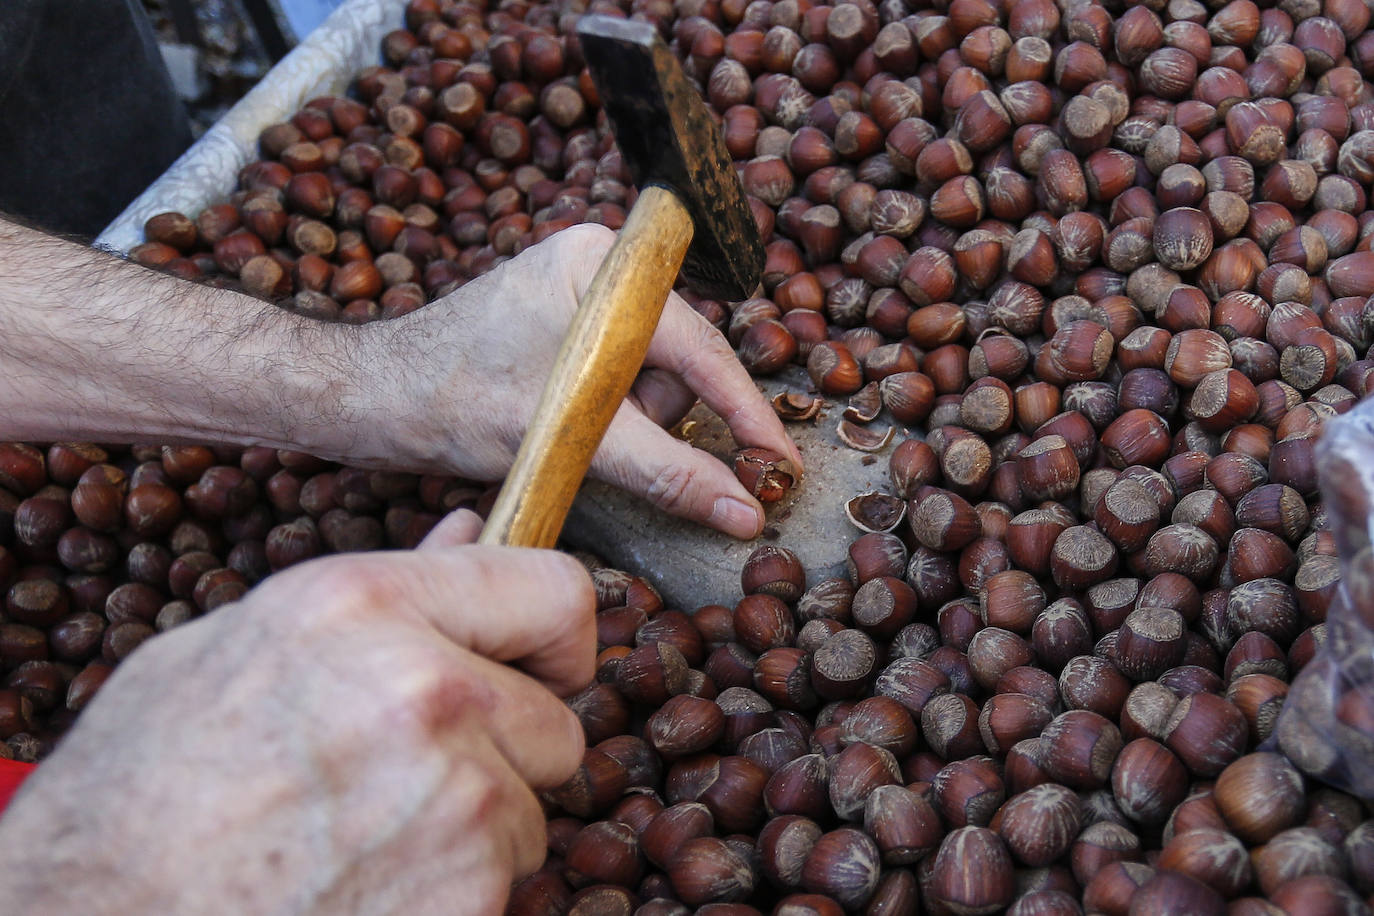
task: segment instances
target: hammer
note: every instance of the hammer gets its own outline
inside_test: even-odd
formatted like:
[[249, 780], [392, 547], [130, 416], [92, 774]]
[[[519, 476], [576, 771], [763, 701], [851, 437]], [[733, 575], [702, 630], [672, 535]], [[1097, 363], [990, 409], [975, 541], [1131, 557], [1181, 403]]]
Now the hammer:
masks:
[[748, 296], [759, 282], [764, 256], [757, 229], [723, 140], [704, 104], [652, 24], [588, 14], [576, 26], [582, 50], [623, 157], [641, 191], [618, 236], [581, 301], [558, 354], [528, 430], [480, 537], [480, 543], [552, 547], [599, 443], [637, 375], [679, 269], [697, 290], [716, 299], [737, 300]]

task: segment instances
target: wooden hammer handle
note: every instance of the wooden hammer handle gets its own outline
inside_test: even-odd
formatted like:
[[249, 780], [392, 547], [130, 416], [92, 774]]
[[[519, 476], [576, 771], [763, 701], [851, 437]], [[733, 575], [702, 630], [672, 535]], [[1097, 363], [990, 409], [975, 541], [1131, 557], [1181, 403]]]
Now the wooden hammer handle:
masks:
[[693, 233], [692, 216], [672, 191], [651, 185], [642, 190], [623, 227], [583, 298], [570, 326], [519, 451], [480, 536], [479, 543], [551, 548], [557, 539], [570, 506], [604, 434], [639, 371]]

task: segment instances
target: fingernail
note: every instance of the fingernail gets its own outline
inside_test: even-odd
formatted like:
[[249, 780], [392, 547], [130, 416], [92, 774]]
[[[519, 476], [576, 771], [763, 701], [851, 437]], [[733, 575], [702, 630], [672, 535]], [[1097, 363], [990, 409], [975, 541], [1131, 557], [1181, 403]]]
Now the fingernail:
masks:
[[760, 530], [762, 521], [759, 510], [753, 506], [736, 499], [721, 496], [713, 503], [713, 510], [707, 521], [711, 526], [734, 533], [743, 533], [752, 536]]

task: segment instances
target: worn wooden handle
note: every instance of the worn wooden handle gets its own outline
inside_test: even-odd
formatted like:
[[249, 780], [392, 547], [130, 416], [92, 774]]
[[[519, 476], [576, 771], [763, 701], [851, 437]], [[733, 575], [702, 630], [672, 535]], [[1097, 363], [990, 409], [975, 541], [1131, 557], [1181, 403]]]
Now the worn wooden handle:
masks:
[[618, 237], [582, 299], [558, 355], [529, 428], [480, 537], [480, 543], [540, 547], [552, 547], [600, 441], [638, 373], [693, 233], [692, 217], [673, 192], [652, 185], [641, 192]]

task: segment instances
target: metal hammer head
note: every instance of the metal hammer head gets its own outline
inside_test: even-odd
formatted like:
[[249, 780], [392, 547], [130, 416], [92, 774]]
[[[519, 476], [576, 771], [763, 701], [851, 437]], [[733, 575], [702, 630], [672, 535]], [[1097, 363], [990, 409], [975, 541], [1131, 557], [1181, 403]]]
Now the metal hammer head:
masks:
[[656, 184], [671, 188], [692, 215], [695, 232], [681, 269], [695, 290], [717, 299], [736, 300], [750, 296], [760, 280], [764, 255], [757, 228], [724, 142], [699, 94], [689, 84], [678, 63], [651, 24], [599, 15], [583, 16], [577, 30], [585, 60], [615, 134], [621, 152], [638, 186]]

